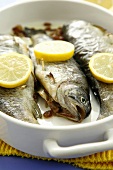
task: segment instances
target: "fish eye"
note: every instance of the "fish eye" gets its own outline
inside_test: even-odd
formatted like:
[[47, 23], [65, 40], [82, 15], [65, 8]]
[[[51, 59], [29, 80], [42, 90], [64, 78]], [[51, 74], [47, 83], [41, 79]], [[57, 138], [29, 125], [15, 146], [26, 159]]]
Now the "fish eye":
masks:
[[81, 101], [82, 103], [86, 103], [86, 99], [83, 97], [81, 97]]

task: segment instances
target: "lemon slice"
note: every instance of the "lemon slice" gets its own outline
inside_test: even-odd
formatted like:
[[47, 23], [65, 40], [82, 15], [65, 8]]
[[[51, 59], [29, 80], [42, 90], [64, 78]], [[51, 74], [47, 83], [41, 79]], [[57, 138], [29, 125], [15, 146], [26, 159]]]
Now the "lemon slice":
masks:
[[13, 88], [24, 84], [28, 79], [32, 70], [32, 63], [30, 59], [31, 58], [27, 58], [29, 57], [21, 54], [15, 53], [9, 53], [7, 54], [1, 55], [0, 58], [0, 86], [7, 88]]
[[90, 70], [92, 74], [97, 80], [107, 83], [113, 83], [113, 54], [111, 53], [98, 53], [94, 55], [93, 55], [90, 60], [89, 65]]
[[39, 59], [46, 61], [53, 62], [60, 61], [64, 61], [69, 59], [73, 56], [74, 52], [74, 45], [68, 42], [61, 40], [54, 40], [52, 41], [45, 41], [36, 45], [34, 48], [34, 52], [36, 57]]
[[86, 0], [86, 1], [94, 3], [104, 7], [108, 9], [112, 7], [113, 5], [113, 0]]

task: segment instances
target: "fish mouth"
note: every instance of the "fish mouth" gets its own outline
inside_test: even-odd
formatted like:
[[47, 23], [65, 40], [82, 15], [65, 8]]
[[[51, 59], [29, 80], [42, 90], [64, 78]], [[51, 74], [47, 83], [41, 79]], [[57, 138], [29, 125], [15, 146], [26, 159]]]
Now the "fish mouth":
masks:
[[86, 116], [86, 114], [84, 109], [77, 105], [76, 106], [79, 120], [80, 123]]
[[82, 122], [82, 121], [85, 117], [85, 112], [80, 106], [76, 105], [76, 109], [74, 113], [75, 114], [73, 114], [66, 109], [62, 109], [66, 111], [62, 112], [64, 111], [56, 113], [57, 116], [63, 117], [68, 119], [79, 123]]
[[71, 106], [72, 108], [73, 106], [73, 110], [74, 110], [72, 114], [72, 109], [71, 109], [71, 113], [68, 108], [69, 107], [65, 108], [63, 107], [58, 103], [53, 100], [51, 101], [52, 100], [48, 101], [47, 102], [47, 103], [50, 108], [50, 110], [45, 112], [43, 116], [46, 118], [49, 117], [53, 116], [52, 115], [65, 118], [70, 120], [76, 122], [80, 123], [85, 117], [85, 110], [81, 107], [78, 105], [76, 105], [72, 106], [72, 103]]
[[74, 99], [70, 96], [66, 96], [65, 101], [66, 102], [67, 110], [69, 110], [71, 115], [70, 119], [74, 121], [81, 122], [82, 122], [83, 118], [84, 120], [86, 116], [86, 112], [83, 105], [76, 99]]
[[70, 82], [70, 84], [66, 84], [65, 82], [61, 84], [57, 90], [57, 95], [58, 103], [63, 107], [61, 108], [65, 108], [66, 113], [64, 112], [60, 113], [61, 116], [74, 121], [77, 122], [81, 122], [85, 119], [88, 114], [90, 110], [88, 97], [87, 93], [88, 95], [87, 91], [84, 91], [86, 90], [80, 87], [77, 87], [76, 85]]

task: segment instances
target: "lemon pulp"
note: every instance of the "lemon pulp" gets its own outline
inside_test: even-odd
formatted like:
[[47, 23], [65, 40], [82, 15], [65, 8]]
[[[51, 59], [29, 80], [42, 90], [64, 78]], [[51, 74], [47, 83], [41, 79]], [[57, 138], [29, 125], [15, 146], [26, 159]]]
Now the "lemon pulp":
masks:
[[93, 55], [90, 60], [89, 63], [89, 68], [92, 74], [97, 80], [107, 83], [113, 83], [113, 54], [111, 53], [98, 53], [94, 55]]
[[61, 40], [55, 40], [51, 41], [47, 41], [37, 44], [34, 48], [34, 53], [36, 57], [37, 58], [41, 60], [47, 61], [49, 62], [64, 61], [70, 59], [74, 54], [74, 45], [68, 42]]
[[14, 53], [7, 53], [9, 54], [4, 54], [0, 56], [0, 86], [7, 88], [13, 88], [21, 85], [25, 83], [28, 79], [31, 73], [32, 69], [32, 62], [30, 58], [29, 57], [22, 54]]

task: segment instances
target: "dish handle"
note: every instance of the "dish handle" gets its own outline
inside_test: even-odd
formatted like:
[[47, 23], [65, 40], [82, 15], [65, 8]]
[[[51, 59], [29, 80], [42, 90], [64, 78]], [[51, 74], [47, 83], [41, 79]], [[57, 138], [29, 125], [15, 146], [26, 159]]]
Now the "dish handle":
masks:
[[85, 156], [99, 152], [101, 152], [107, 150], [113, 149], [113, 129], [109, 129], [104, 135], [104, 141], [96, 142], [92, 143], [82, 144], [72, 146], [64, 147], [60, 146], [55, 139], [46, 139], [44, 142], [43, 148], [45, 153], [47, 157], [58, 158], [75, 158]]

